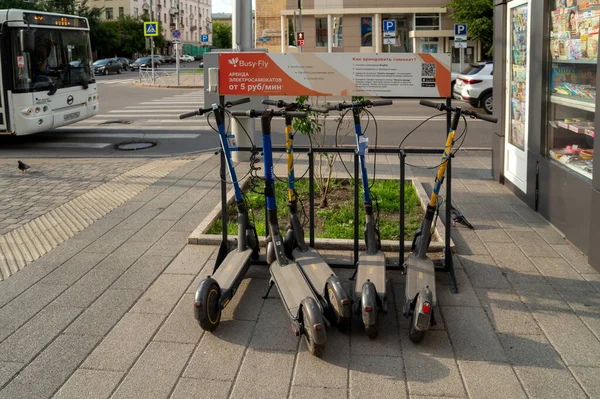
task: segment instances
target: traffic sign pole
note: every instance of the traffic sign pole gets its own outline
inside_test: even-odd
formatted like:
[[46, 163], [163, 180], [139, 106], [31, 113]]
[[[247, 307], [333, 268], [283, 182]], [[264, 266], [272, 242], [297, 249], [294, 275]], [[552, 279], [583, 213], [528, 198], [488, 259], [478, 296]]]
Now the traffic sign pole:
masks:
[[467, 24], [455, 24], [454, 27], [455, 39], [454, 37], [455, 48], [459, 48], [459, 62], [460, 74], [463, 70], [464, 58], [464, 49], [466, 46], [468, 38], [467, 33], [468, 35]]

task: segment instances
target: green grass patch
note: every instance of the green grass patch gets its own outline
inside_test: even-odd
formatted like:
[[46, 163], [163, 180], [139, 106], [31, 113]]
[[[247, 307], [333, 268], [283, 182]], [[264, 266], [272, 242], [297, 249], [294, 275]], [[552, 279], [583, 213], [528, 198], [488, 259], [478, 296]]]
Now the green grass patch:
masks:
[[[352, 239], [354, 234], [354, 186], [353, 181], [346, 179], [333, 180], [327, 208], [319, 208], [318, 195], [315, 195], [315, 237], [320, 238]], [[376, 180], [371, 190], [373, 199], [377, 198], [379, 203], [379, 227], [382, 240], [399, 240], [399, 181], [391, 180]], [[417, 192], [411, 183], [405, 183], [405, 240], [411, 240], [416, 229], [420, 227], [423, 214]], [[248, 205], [259, 235], [265, 236], [265, 200], [263, 195], [251, 191], [246, 193]], [[287, 225], [289, 214], [287, 203], [287, 182], [276, 181], [275, 187], [277, 207], [281, 231]], [[299, 199], [303, 202], [306, 216], [302, 218], [305, 226], [305, 231], [308, 236], [309, 187], [307, 178], [296, 182], [296, 189]], [[235, 204], [230, 204], [228, 211], [228, 234], [237, 236], [237, 212]], [[362, 205], [362, 187], [359, 196], [360, 205], [359, 228], [360, 238], [363, 238], [364, 220], [364, 211]], [[222, 227], [220, 215], [208, 230], [208, 234], [220, 234]], [[256, 191], [263, 191], [260, 186]], [[301, 216], [303, 209], [299, 206]]]

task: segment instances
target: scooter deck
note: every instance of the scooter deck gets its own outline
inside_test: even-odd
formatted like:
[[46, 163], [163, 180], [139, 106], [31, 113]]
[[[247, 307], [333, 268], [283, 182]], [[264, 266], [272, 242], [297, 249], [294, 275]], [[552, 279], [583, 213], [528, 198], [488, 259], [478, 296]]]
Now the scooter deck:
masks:
[[300, 251], [298, 248], [294, 249], [293, 254], [295, 260], [302, 270], [315, 291], [322, 296], [324, 295], [325, 287], [330, 276], [334, 274], [333, 270], [329, 266], [315, 249], [310, 247], [305, 251]]
[[228, 254], [212, 277], [218, 282], [221, 289], [224, 290], [230, 289], [235, 283], [237, 279], [244, 276], [240, 276], [241, 273], [245, 274], [250, 264], [250, 257], [252, 253], [252, 249], [247, 249], [241, 252], [234, 250]]
[[414, 255], [416, 254], [411, 254], [406, 261], [407, 272], [406, 277], [406, 300], [412, 301], [419, 292], [420, 288], [428, 287], [432, 293], [432, 306], [437, 303], [435, 280], [435, 266], [433, 261], [427, 258], [419, 258]]
[[358, 264], [358, 269], [355, 282], [355, 295], [359, 298], [362, 294], [362, 288], [364, 283], [369, 280], [374, 284], [380, 298], [385, 298], [386, 294], [386, 265], [385, 256], [382, 251], [378, 251], [376, 254], [370, 255], [364, 252], [359, 255]]
[[274, 261], [270, 267], [270, 274], [287, 309], [290, 315], [293, 319], [297, 319], [300, 306], [302, 301], [307, 297], [313, 297], [319, 303], [306, 278], [296, 263], [290, 260], [287, 265], [281, 265], [278, 261]]

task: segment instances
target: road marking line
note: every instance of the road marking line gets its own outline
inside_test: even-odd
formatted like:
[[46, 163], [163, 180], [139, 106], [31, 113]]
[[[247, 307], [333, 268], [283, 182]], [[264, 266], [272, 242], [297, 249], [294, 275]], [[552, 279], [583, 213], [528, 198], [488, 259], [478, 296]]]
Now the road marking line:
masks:
[[88, 134], [80, 133], [74, 133], [65, 135], [66, 138], [136, 138], [159, 139], [193, 139], [198, 138], [201, 134], [186, 133], [182, 134], [176, 133], [167, 133], [165, 134], [155, 133], [92, 133]]
[[38, 142], [34, 143], [28, 143], [27, 145], [28, 147], [43, 148], [104, 148], [112, 145], [112, 143], [89, 143], [67, 142]]

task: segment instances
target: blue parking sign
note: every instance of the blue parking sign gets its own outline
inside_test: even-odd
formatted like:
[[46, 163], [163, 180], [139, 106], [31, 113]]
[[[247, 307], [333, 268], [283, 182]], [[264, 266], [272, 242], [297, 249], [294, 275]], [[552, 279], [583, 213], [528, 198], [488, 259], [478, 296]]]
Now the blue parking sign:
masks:
[[200, 41], [203, 43], [207, 43], [209, 38], [210, 37], [206, 34], [202, 34], [200, 38]]
[[383, 20], [383, 32], [395, 32], [396, 30], [396, 20]]
[[455, 24], [454, 27], [454, 31], [455, 35], [467, 35], [467, 24]]

